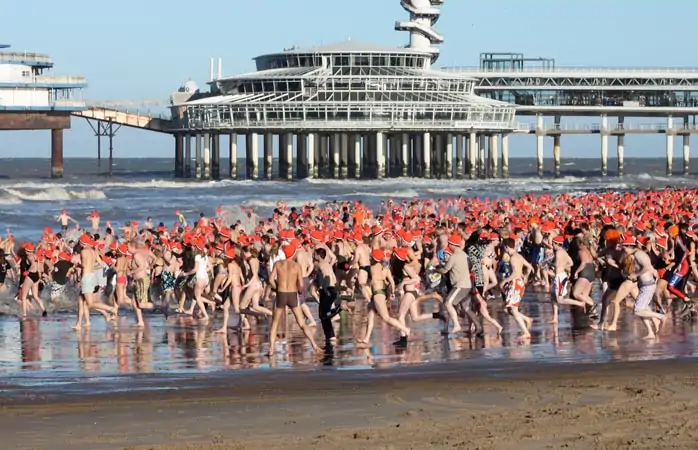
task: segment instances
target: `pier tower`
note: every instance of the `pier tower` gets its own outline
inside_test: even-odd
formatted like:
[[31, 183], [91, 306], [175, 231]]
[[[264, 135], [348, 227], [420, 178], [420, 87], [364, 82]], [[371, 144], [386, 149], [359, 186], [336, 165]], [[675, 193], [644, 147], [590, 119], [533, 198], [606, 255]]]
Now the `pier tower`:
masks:
[[[8, 51], [9, 45], [0, 45], [0, 130], [51, 130], [51, 177], [58, 178], [63, 177], [63, 130], [70, 127], [70, 117], [73, 112], [85, 110], [86, 106], [79, 94], [86, 85], [86, 78], [78, 76], [55, 76], [50, 74], [54, 62], [47, 54]], [[16, 149], [0, 149], [0, 154], [16, 153]]]
[[440, 18], [441, 12], [438, 6], [443, 5], [444, 0], [402, 0], [401, 5], [410, 15], [410, 21], [397, 21], [395, 25], [395, 31], [408, 31], [410, 35], [409, 48], [417, 50], [426, 51], [432, 54], [432, 63], [438, 58], [439, 49], [435, 46], [444, 43], [444, 38], [432, 28]]
[[[486, 168], [484, 151], [488, 138], [514, 130], [515, 105], [477, 96], [474, 92], [476, 80], [470, 76], [431, 69], [439, 54], [437, 47], [444, 39], [431, 27], [439, 19], [442, 0], [401, 0], [402, 7], [410, 12], [410, 20], [396, 24], [396, 29], [410, 32], [409, 45], [397, 48], [351, 41], [304, 48], [292, 48], [255, 57], [257, 71], [232, 77], [219, 76], [211, 81], [209, 94], [178, 102], [173, 95], [172, 115], [174, 119], [176, 173], [189, 175], [182, 165], [191, 149], [191, 139], [196, 143], [196, 178], [214, 178], [219, 174], [220, 138], [223, 134], [229, 142], [231, 178], [237, 177], [238, 136], [246, 147], [246, 178], [273, 178], [273, 149], [279, 148], [279, 175], [282, 179], [322, 177], [329, 178], [377, 178], [400, 176], [451, 178], [485, 172], [496, 173], [496, 145], [490, 144], [490, 165]], [[263, 171], [258, 170], [260, 139], [263, 147]]]

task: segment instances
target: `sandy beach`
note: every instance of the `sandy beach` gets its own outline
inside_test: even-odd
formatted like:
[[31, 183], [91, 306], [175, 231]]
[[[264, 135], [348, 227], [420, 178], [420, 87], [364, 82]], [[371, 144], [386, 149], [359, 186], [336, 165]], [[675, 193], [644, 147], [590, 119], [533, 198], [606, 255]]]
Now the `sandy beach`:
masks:
[[591, 448], [620, 449], [695, 448], [698, 400], [697, 364], [691, 358], [686, 360], [584, 364], [506, 363], [471, 368], [466, 361], [375, 372], [321, 372], [279, 371], [241, 376], [216, 375], [206, 378], [148, 379], [133, 379], [131, 392], [92, 394], [93, 385], [80, 394], [15, 395], [2, 397], [1, 420], [6, 430], [4, 446], [15, 449], [291, 449], [430, 449], [463, 448], [498, 449]]

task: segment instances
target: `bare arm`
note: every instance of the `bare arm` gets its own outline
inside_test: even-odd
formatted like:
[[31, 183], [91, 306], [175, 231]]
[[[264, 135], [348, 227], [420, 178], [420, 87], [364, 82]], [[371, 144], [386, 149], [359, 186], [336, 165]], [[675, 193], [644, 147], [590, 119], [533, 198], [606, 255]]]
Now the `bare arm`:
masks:
[[269, 282], [272, 289], [276, 289], [277, 285], [278, 268], [278, 264], [275, 264], [273, 269], [269, 277]]
[[302, 274], [299, 267], [299, 270], [295, 273], [297, 273], [296, 285], [297, 283], [297, 293], [302, 294], [304, 290], [304, 282]]

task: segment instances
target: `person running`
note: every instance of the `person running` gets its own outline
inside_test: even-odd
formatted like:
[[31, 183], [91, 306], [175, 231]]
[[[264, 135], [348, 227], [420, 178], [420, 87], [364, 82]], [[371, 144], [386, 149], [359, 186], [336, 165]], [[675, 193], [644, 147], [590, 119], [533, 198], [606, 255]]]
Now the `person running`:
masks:
[[288, 245], [283, 250], [286, 258], [275, 263], [270, 276], [270, 284], [276, 293], [276, 301], [269, 332], [269, 349], [268, 356], [274, 356], [278, 325], [282, 316], [286, 311], [286, 307], [290, 308], [293, 314], [297, 324], [309, 342], [314, 351], [318, 353], [319, 349], [313, 338], [309, 328], [305, 323], [304, 316], [298, 304], [298, 296], [303, 290], [303, 280], [301, 267], [295, 260], [296, 247]]
[[511, 274], [500, 281], [500, 286], [505, 295], [505, 304], [508, 314], [512, 316], [521, 330], [523, 338], [530, 338], [530, 331], [533, 321], [533, 319], [521, 313], [519, 310], [525, 290], [527, 277], [523, 274], [526, 269], [530, 275], [535, 268], [517, 252], [515, 248], [516, 244], [513, 239], [509, 238], [502, 241], [504, 252], [510, 257]]

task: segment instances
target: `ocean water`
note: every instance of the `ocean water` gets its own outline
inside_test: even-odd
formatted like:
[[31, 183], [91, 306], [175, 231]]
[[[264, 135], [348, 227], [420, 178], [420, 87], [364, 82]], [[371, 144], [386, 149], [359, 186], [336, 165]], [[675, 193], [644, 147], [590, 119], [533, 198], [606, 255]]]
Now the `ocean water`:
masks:
[[[416, 324], [414, 342], [402, 353], [390, 344], [397, 336], [383, 324], [377, 324], [371, 350], [355, 349], [354, 338], [364, 325], [363, 315], [341, 320], [338, 347], [318, 362], [295, 330], [275, 359], [264, 358], [266, 329], [262, 325], [253, 335], [222, 337], [181, 317], [148, 316], [146, 330], [136, 330], [131, 312], [124, 310], [118, 327], [105, 324], [102, 318], [94, 314], [92, 332], [74, 333], [69, 329], [74, 320], [76, 292], [71, 290], [66, 298], [48, 304], [49, 318], [19, 321], [12, 290], [0, 294], [0, 372], [9, 390], [11, 384], [32, 390], [45, 384], [68, 383], [86, 377], [96, 381], [115, 375], [188, 373], [279, 368], [308, 368], [365, 369], [466, 359], [488, 365], [494, 360], [515, 361], [593, 362], [695, 357], [698, 331], [693, 323], [671, 319], [658, 343], [641, 341], [642, 327], [627, 309], [621, 316], [622, 333], [600, 333], [574, 326], [571, 311], [564, 307], [558, 329], [547, 324], [551, 306], [547, 295], [528, 291], [524, 299], [523, 311], [536, 319], [531, 344], [521, 345], [515, 343], [516, 325], [498, 309], [495, 315], [507, 329], [501, 341], [489, 333], [484, 342], [474, 343], [466, 338], [445, 341], [440, 335], [435, 321]], [[47, 159], [1, 159], [0, 164], [0, 233], [8, 229], [20, 240], [37, 240], [45, 226], [57, 227], [56, 218], [62, 208], [87, 227], [87, 215], [95, 209], [115, 226], [129, 219], [142, 221], [151, 216], [170, 225], [175, 221], [174, 210], [179, 209], [192, 221], [201, 211], [211, 216], [219, 205], [225, 208], [230, 219], [245, 217], [240, 207], [254, 207], [259, 214], [268, 214], [279, 199], [291, 205], [360, 199], [371, 206], [384, 199], [439, 198], [458, 196], [486, 197], [515, 196], [530, 193], [554, 193], [698, 186], [697, 177], [664, 176], [664, 159], [626, 159], [626, 177], [600, 178], [598, 159], [573, 159], [565, 161], [561, 179], [551, 177], [552, 161], [546, 161], [546, 178], [537, 179], [535, 159], [511, 159], [509, 180], [435, 180], [427, 179], [260, 181], [199, 181], [174, 179], [172, 159], [116, 159], [110, 177], [105, 160], [100, 168], [95, 159], [65, 159], [65, 179], [51, 181]], [[237, 163], [244, 171], [244, 159]]]
[[[239, 207], [252, 207], [261, 215], [269, 214], [278, 200], [283, 200], [290, 206], [311, 202], [318, 203], [359, 199], [370, 205], [376, 205], [384, 199], [438, 198], [460, 196], [495, 197], [520, 195], [527, 193], [584, 192], [611, 189], [617, 190], [655, 188], [670, 186], [698, 186], [696, 175], [665, 177], [665, 159], [627, 159], [623, 179], [614, 176], [615, 161], [609, 159], [610, 177], [600, 178], [599, 159], [569, 159], [563, 165], [561, 179], [552, 177], [552, 159], [545, 162], [546, 176], [540, 179], [535, 176], [537, 162], [532, 158], [510, 159], [510, 179], [472, 180], [447, 180], [396, 178], [380, 180], [332, 180], [326, 179], [289, 181], [239, 181], [223, 179], [219, 181], [176, 180], [173, 175], [173, 160], [169, 158], [153, 159], [115, 159], [110, 177], [106, 159], [99, 168], [96, 159], [79, 159], [67, 158], [64, 163], [65, 175], [60, 181], [49, 179], [49, 159], [2, 159], [0, 165], [0, 230], [10, 229], [18, 239], [37, 239], [43, 227], [57, 225], [56, 217], [63, 208], [74, 218], [87, 226], [86, 216], [93, 210], [99, 211], [103, 221], [109, 221], [116, 226], [127, 220], [144, 220], [149, 216], [170, 225], [175, 221], [174, 210], [179, 208], [189, 220], [195, 219], [201, 211], [211, 216], [218, 206], [224, 206], [231, 219], [244, 217]], [[224, 179], [228, 161], [221, 160], [221, 172]], [[237, 167], [244, 171], [244, 160], [240, 160]]]

